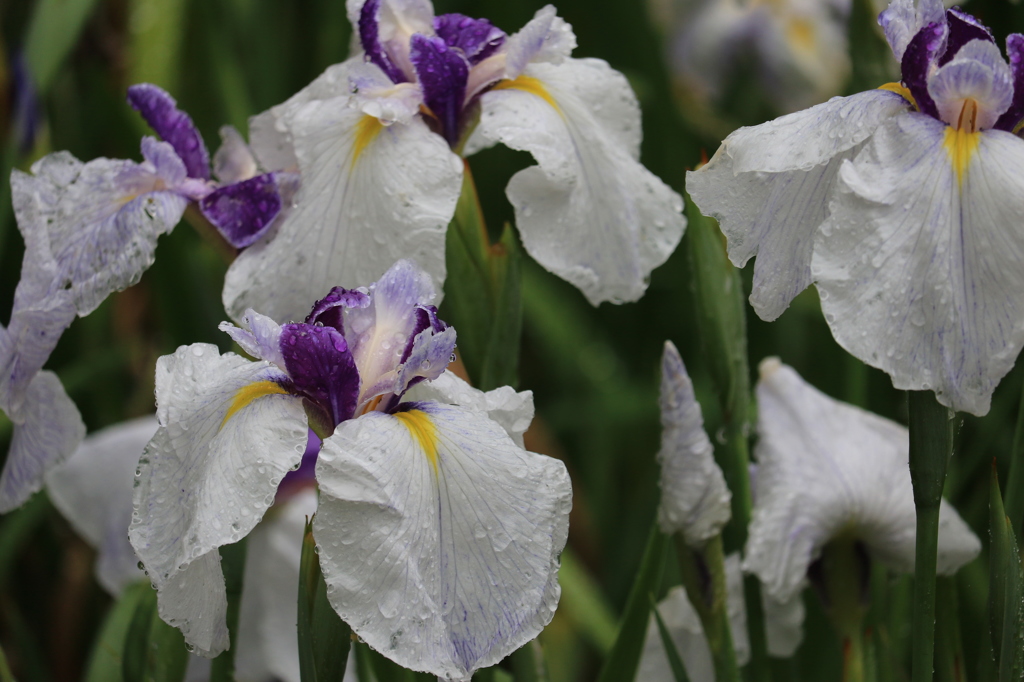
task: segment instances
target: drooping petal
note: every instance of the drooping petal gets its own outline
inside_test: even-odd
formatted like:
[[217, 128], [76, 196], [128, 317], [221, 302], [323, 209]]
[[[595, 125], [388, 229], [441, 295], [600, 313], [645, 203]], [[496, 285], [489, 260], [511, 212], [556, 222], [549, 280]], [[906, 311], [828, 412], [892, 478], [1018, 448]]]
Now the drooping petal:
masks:
[[[757, 387], [759, 440], [754, 453], [758, 462], [753, 515], [743, 568], [758, 575], [768, 593], [777, 600], [787, 601], [800, 591], [810, 565], [830, 539], [840, 533], [852, 533], [874, 557], [901, 571], [913, 571], [915, 551], [916, 519], [908, 461], [910, 440], [904, 427], [824, 395], [803, 381], [794, 370], [771, 358], [761, 363], [761, 379]], [[939, 571], [948, 575], [979, 553], [981, 544], [951, 506], [943, 503], [940, 509]]]
[[501, 425], [519, 448], [524, 447], [523, 436], [531, 424], [534, 414], [533, 391], [518, 392], [506, 385], [486, 392], [478, 390], [450, 371], [446, 371], [433, 381], [416, 384], [406, 395], [406, 399], [413, 401], [435, 401], [445, 404], [456, 405], [467, 409], [484, 413], [492, 420]]
[[48, 371], [38, 371], [28, 385], [23, 409], [15, 420], [11, 414], [14, 425], [10, 446], [0, 479], [0, 513], [5, 513], [19, 506], [43, 486], [45, 473], [67, 459], [78, 446], [85, 434], [85, 428], [77, 408], [68, 396], [56, 375]]
[[[65, 151], [45, 156], [33, 165], [31, 175], [16, 171], [11, 174], [12, 198], [19, 226], [27, 245], [23, 270], [52, 266], [54, 279], [45, 295], [53, 296], [64, 290], [70, 294], [80, 315], [89, 314], [109, 294], [135, 283], [153, 262], [157, 238], [174, 228], [187, 206], [187, 199], [174, 192], [158, 190], [163, 180], [152, 165], [99, 158], [84, 165]], [[150, 138], [148, 143], [152, 150], [170, 146]]]
[[170, 144], [187, 169], [190, 177], [206, 180], [210, 177], [209, 154], [201, 137], [188, 114], [178, 109], [175, 100], [161, 88], [151, 84], [137, 84], [128, 88], [128, 103], [139, 112], [146, 121], [163, 140]]
[[134, 494], [135, 510], [128, 537], [158, 590], [159, 611], [164, 620], [181, 629], [186, 639], [201, 655], [214, 656], [226, 647], [224, 586], [217, 549], [248, 534], [274, 500], [276, 488], [288, 470], [299, 464], [306, 445], [307, 424], [300, 399], [286, 393], [280, 384], [288, 379], [279, 368], [265, 362], [250, 362], [233, 354], [220, 355], [213, 344], [193, 344], [157, 361], [156, 389], [160, 427], [139, 462], [140, 476]]
[[562, 462], [524, 451], [513, 443], [502, 427], [478, 412], [434, 403], [415, 403], [396, 415], [374, 412], [344, 423], [325, 441], [316, 470], [322, 496], [313, 527], [332, 605], [364, 641], [401, 665], [450, 679], [468, 680], [473, 670], [493, 664], [535, 636], [551, 618], [560, 592], [557, 580], [558, 557], [566, 541], [571, 488]]
[[882, 27], [886, 38], [897, 60], [902, 60], [909, 44], [922, 28], [933, 23], [945, 23], [943, 5], [942, 0], [895, 0], [879, 15], [878, 22]]
[[144, 578], [138, 566], [138, 559], [128, 540], [127, 530], [132, 516], [132, 493], [137, 465], [145, 447], [157, 431], [158, 423], [154, 415], [149, 415], [108, 427], [88, 436], [67, 461], [47, 473], [46, 480], [47, 491], [52, 502], [84, 540], [98, 551], [96, 572], [100, 585], [116, 598], [127, 585]]
[[416, 34], [412, 37], [410, 57], [423, 93], [423, 101], [436, 118], [445, 139], [454, 147], [459, 139], [461, 130], [459, 124], [466, 93], [466, 85], [469, 72], [469, 62], [461, 52], [448, 46], [443, 39], [438, 37], [430, 38]]
[[[928, 91], [937, 109], [940, 119], [958, 128], [964, 127], [971, 131], [991, 128], [1013, 102], [1013, 79], [1011, 71], [994, 42], [986, 40], [974, 40], [963, 47], [954, 60], [941, 67], [928, 79]], [[963, 121], [965, 104], [969, 100], [973, 100], [975, 121]]]
[[[671, 589], [664, 599], [657, 604], [658, 612], [679, 654], [690, 682], [715, 682], [716, 678], [710, 649], [699, 617], [682, 585]], [[726, 558], [725, 565], [727, 588], [727, 608], [732, 639], [737, 661], [740, 665], [746, 665], [750, 656], [749, 639], [747, 633], [747, 618], [743, 594], [743, 579], [739, 554], [733, 554]], [[670, 682], [675, 679], [668, 661], [663, 642], [655, 619], [651, 616], [648, 623], [643, 650], [636, 678], [637, 682]]]
[[273, 236], [255, 244], [239, 256], [227, 274], [224, 293], [225, 306], [235, 319], [249, 306], [279, 320], [304, 319], [310, 302], [335, 286], [353, 288], [379, 278], [398, 258], [413, 258], [440, 284], [444, 278], [444, 239], [461, 187], [462, 163], [441, 137], [431, 132], [421, 120], [384, 126], [376, 119], [346, 105], [346, 99], [308, 102], [296, 117], [291, 129], [303, 179], [295, 204]]
[[531, 62], [547, 62], [558, 65], [568, 58], [577, 45], [577, 41], [570, 24], [558, 17], [556, 9], [551, 5], [547, 5], [535, 13], [534, 17], [507, 41], [502, 52], [505, 58], [505, 77], [512, 79], [517, 78]]
[[876, 90], [845, 98], [837, 98], [804, 112], [794, 113], [753, 128], [742, 128], [727, 137], [710, 162], [697, 171], [687, 173], [687, 190], [701, 211], [716, 218], [728, 241], [729, 259], [740, 268], [756, 255], [751, 303], [760, 318], [771, 321], [783, 313], [793, 298], [811, 283], [811, 260], [814, 234], [827, 217], [829, 202], [837, 181], [838, 169], [844, 159], [852, 158], [864, 140], [887, 118], [907, 109], [907, 101], [892, 92]]
[[215, 177], [222, 183], [234, 183], [249, 179], [259, 174], [259, 166], [253, 153], [240, 134], [233, 126], [225, 125], [219, 131], [222, 143], [213, 158], [213, 169]]
[[218, 230], [231, 245], [239, 249], [250, 246], [264, 235], [282, 208], [282, 203], [274, 173], [266, 173], [233, 184], [229, 184], [218, 188], [200, 200], [199, 206], [203, 214]]
[[770, 656], [778, 658], [789, 658], [796, 652], [803, 640], [803, 623], [805, 616], [805, 609], [802, 594], [798, 591], [788, 600], [778, 600], [763, 589], [761, 593], [762, 605], [765, 621], [765, 630], [767, 649]]
[[637, 102], [625, 78], [599, 59], [568, 60], [559, 65], [532, 63], [518, 79], [503, 81], [481, 97], [482, 112], [477, 132], [482, 138], [499, 141], [514, 149], [529, 151], [540, 164], [516, 173], [505, 191], [515, 209], [516, 221], [526, 250], [546, 268], [577, 286], [592, 303], [633, 301], [643, 296], [650, 272], [666, 260], [680, 240], [685, 224], [680, 196], [639, 163], [640, 118]]
[[1023, 195], [1024, 181], [1017, 170], [1024, 161], [1024, 142], [998, 129], [969, 134], [923, 116], [910, 115], [889, 121], [855, 160], [844, 165], [828, 222], [816, 237], [812, 267], [825, 314], [836, 340], [852, 354], [889, 374], [898, 389], [933, 390], [942, 404], [978, 415], [987, 413], [992, 391], [1013, 364], [1024, 342], [1024, 236], [1017, 227], [1024, 221], [1024, 210], [1014, 198]]
[[360, 390], [360, 375], [343, 333], [332, 327], [303, 324], [285, 324], [281, 330], [280, 343], [286, 369], [296, 392], [311, 399], [318, 405], [328, 409], [332, 427], [353, 416]]
[[705, 431], [700, 404], [696, 400], [692, 384], [679, 353], [670, 341], [666, 341], [662, 359], [661, 395], [660, 400], [662, 431], [661, 448], [659, 452], [661, 500], [659, 508], [659, 525], [665, 534], [683, 533], [688, 544], [698, 546], [719, 533], [731, 516], [731, 494], [727, 487], [721, 470], [714, 459], [713, 447]]
[[1024, 117], [1024, 34], [1012, 34], [1007, 37], [1006, 46], [1010, 66], [1013, 76], [1013, 100], [1011, 106], [1000, 118], [994, 126], [998, 129], [1013, 132]]

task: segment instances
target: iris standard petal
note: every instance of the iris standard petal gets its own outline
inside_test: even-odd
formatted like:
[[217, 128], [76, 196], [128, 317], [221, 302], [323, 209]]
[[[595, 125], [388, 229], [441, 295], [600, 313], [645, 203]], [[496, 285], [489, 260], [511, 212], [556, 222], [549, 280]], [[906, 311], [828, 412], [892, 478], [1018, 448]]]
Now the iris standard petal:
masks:
[[294, 205], [274, 235], [250, 247], [233, 263], [226, 277], [224, 299], [227, 310], [235, 319], [249, 306], [277, 320], [304, 319], [310, 302], [336, 285], [351, 288], [377, 279], [399, 258], [412, 258], [440, 284], [444, 278], [444, 236], [461, 190], [462, 163], [441, 137], [431, 132], [420, 119], [386, 126], [340, 99], [308, 102], [295, 117], [291, 129], [303, 181]]
[[[31, 175], [14, 171], [11, 178], [12, 196], [19, 227], [27, 245], [23, 270], [40, 267], [48, 260], [56, 264], [54, 278], [47, 296], [62, 290], [69, 292], [80, 315], [90, 313], [111, 293], [136, 283], [153, 261], [157, 238], [175, 227], [189, 201], [175, 192], [160, 190], [164, 180], [151, 165], [119, 160], [99, 159], [83, 164], [65, 151], [45, 156], [33, 165]], [[151, 141], [154, 146], [164, 146], [173, 154], [166, 143]]]
[[47, 491], [52, 502], [82, 538], [98, 551], [97, 576], [100, 585], [116, 598], [127, 585], [144, 577], [138, 566], [138, 559], [128, 540], [127, 532], [132, 512], [132, 493], [137, 465], [145, 447], [157, 430], [159, 424], [153, 414], [108, 427], [88, 436], [65, 463], [46, 473]]
[[639, 163], [640, 118], [637, 102], [625, 78], [600, 59], [569, 60], [558, 65], [534, 62], [517, 79], [503, 81], [481, 97], [482, 112], [477, 133], [484, 139], [499, 141], [514, 149], [529, 151], [540, 164], [516, 173], [505, 191], [515, 210], [516, 220], [526, 250], [546, 268], [578, 287], [591, 303], [632, 301], [642, 297], [651, 271], [666, 260], [681, 238], [685, 225], [680, 196]]
[[43, 486], [45, 472], [67, 459], [78, 446], [85, 434], [85, 427], [76, 406], [67, 395], [57, 376], [50, 371], [40, 371], [34, 375], [26, 390], [24, 408], [14, 423], [13, 433], [10, 446], [0, 479], [0, 513], [5, 513], [19, 506]]
[[[991, 128], [1005, 111], [1011, 106], [1013, 98], [1013, 76], [999, 49], [993, 42], [986, 40], [973, 40], [962, 48], [955, 59], [938, 69], [928, 80], [928, 91], [937, 109], [940, 119], [958, 128], [967, 128], [968, 132]], [[973, 100], [973, 110], [972, 121], [965, 120], [965, 102]]]
[[288, 471], [299, 464], [306, 445], [307, 428], [301, 400], [285, 393], [279, 383], [288, 379], [280, 369], [266, 362], [250, 362], [233, 354], [221, 355], [213, 344], [193, 344], [157, 361], [156, 391], [161, 426], [139, 462], [140, 476], [134, 495], [135, 514], [128, 535], [158, 592], [161, 617], [182, 630], [186, 640], [205, 656], [217, 655], [227, 644], [222, 604], [224, 587], [217, 548], [237, 541], [251, 530], [273, 502], [277, 486]]
[[931, 23], [944, 22], [944, 9], [942, 0], [895, 0], [879, 16], [878, 20], [898, 62], [902, 59], [909, 43], [920, 30]]
[[836, 98], [804, 112], [798, 112], [752, 128], [742, 128], [728, 136], [709, 163], [697, 171], [687, 173], [687, 190], [700, 211], [717, 219], [728, 241], [729, 259], [741, 268], [755, 255], [754, 283], [749, 301], [762, 319], [772, 321], [784, 312], [793, 298], [811, 283], [812, 238], [828, 215], [829, 202], [835, 188], [839, 167], [844, 159], [852, 158], [862, 143], [884, 120], [908, 109], [907, 101], [892, 92], [877, 90], [846, 98]]
[[[743, 568], [758, 575], [773, 598], [785, 602], [799, 592], [811, 563], [831, 539], [841, 533], [852, 534], [876, 558], [901, 571], [913, 570], [916, 522], [909, 468], [909, 438], [906, 428], [858, 408], [834, 400], [803, 381], [795, 371], [773, 358], [761, 362], [761, 379], [757, 387], [759, 440], [754, 452], [758, 463], [754, 494], [755, 501]], [[946, 528], [938, 540], [941, 572], [950, 574], [979, 553], [981, 544], [950, 506], [942, 504], [939, 524]]]
[[667, 341], [663, 353], [660, 403], [662, 430], [661, 448], [659, 452], [661, 500], [659, 508], [659, 525], [665, 534], [683, 533], [688, 544], [698, 546], [719, 533], [731, 516], [731, 494], [727, 487], [721, 470], [714, 458], [713, 447], [705, 431], [700, 404], [696, 400], [692, 384], [680, 355], [673, 344]]
[[332, 605], [369, 645], [405, 667], [427, 671], [447, 679], [468, 680], [472, 671], [495, 663], [532, 638], [550, 621], [558, 600], [558, 558], [566, 540], [572, 488], [562, 462], [525, 451], [515, 445], [501, 427], [479, 412], [433, 403], [413, 403], [397, 415], [373, 412], [342, 424], [324, 444], [316, 470], [322, 496], [313, 527]]
[[270, 362], [285, 370], [285, 361], [282, 353], [280, 340], [283, 327], [270, 318], [248, 309], [242, 319], [245, 328], [239, 328], [227, 322], [223, 322], [219, 325], [219, 329], [227, 334], [248, 354], [254, 358]]
[[1024, 235], [1018, 227], [1024, 222], [1024, 209], [1015, 198], [1024, 195], [1024, 180], [1018, 170], [1024, 163], [1024, 142], [998, 129], [968, 134], [921, 115], [907, 115], [887, 123], [858, 157], [843, 167], [830, 218], [816, 238], [812, 268], [827, 319], [837, 342], [858, 358], [889, 373], [897, 389], [934, 390], [942, 404], [981, 416], [988, 411], [992, 390], [1012, 366], [1024, 343]]
[[266, 173], [215, 189], [200, 200], [199, 205], [203, 214], [218, 230], [233, 247], [240, 249], [250, 246], [265, 234], [283, 207], [275, 173]]

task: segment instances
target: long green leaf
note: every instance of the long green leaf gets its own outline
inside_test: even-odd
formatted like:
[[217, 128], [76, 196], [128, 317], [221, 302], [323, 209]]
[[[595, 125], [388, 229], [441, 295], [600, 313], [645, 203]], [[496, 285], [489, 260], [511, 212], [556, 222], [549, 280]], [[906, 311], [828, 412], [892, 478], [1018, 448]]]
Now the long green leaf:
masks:
[[989, 601], [992, 639], [999, 682], [1019, 682], [1024, 676], [1024, 572], [1012, 525], [1004, 509], [995, 466], [993, 462], [990, 486], [990, 521], [991, 543], [990, 568], [990, 592]]
[[[111, 637], [116, 636], [116, 630], [127, 623], [122, 640], [120, 677], [112, 676], [125, 682], [180, 682], [184, 679], [188, 662], [188, 651], [180, 631], [161, 620], [158, 613], [156, 593], [146, 582], [128, 588], [136, 594], [128, 597], [127, 604], [134, 604], [134, 610], [130, 611], [125, 606], [125, 611], [131, 615], [128, 619], [119, 614], [116, 622], [111, 624]], [[116, 647], [108, 656], [106, 666], [109, 671], [109, 663], [117, 659]], [[102, 674], [103, 670], [97, 670], [96, 675]], [[120, 607], [120, 603], [115, 608], [115, 614]], [[106, 679], [100, 676], [91, 679]], [[117, 642], [110, 642], [115, 648]]]
[[559, 582], [563, 591], [559, 607], [587, 639], [593, 645], [601, 652], [607, 654], [614, 644], [617, 630], [615, 618], [599, 587], [594, 579], [576, 557], [571, 548], [566, 548], [561, 557], [561, 566], [559, 572]]
[[510, 655], [509, 658], [515, 682], [547, 682], [548, 675], [542, 647], [538, 639], [534, 639]]
[[683, 663], [673, 640], [661, 616], [653, 599], [651, 600], [651, 608], [671, 671], [676, 682], [689, 682]]
[[630, 591], [615, 643], [605, 661], [597, 682], [617, 682], [634, 680], [643, 648], [643, 644], [646, 633], [651, 596], [658, 597], [655, 593], [661, 582], [666, 557], [667, 537], [660, 532], [655, 521], [651, 528], [638, 573]]
[[221, 566], [224, 577], [227, 602], [226, 618], [230, 644], [228, 649], [211, 661], [210, 678], [211, 682], [232, 682], [234, 678], [235, 660], [238, 646], [238, 622], [243, 586], [247, 549], [247, 538], [243, 537], [238, 542], [220, 547]]
[[351, 631], [334, 610], [327, 597], [327, 587], [320, 568], [312, 531], [312, 521], [307, 521], [301, 553], [298, 592], [298, 639], [300, 666], [300, 677], [303, 682], [331, 682], [342, 679], [350, 652], [351, 644]]

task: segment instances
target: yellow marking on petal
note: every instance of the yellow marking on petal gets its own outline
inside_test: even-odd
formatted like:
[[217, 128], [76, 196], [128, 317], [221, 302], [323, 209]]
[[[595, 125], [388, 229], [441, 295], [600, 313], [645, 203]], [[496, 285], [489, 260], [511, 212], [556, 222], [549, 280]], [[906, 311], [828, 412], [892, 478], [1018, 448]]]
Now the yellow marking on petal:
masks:
[[911, 104], [916, 110], [918, 107], [915, 99], [909, 90], [899, 82], [891, 82], [880, 86], [877, 89], [891, 91], [901, 96]]
[[981, 137], [981, 132], [969, 132], [964, 129], [956, 129], [947, 125], [943, 144], [953, 168], [957, 176], [959, 186], [962, 187], [964, 177], [974, 154], [980, 145]]
[[408, 430], [423, 450], [436, 472], [438, 459], [437, 448], [438, 438], [436, 428], [426, 413], [416, 409], [397, 413], [394, 415]]
[[542, 82], [536, 78], [524, 75], [521, 75], [514, 79], [501, 81], [493, 87], [493, 90], [514, 89], [529, 93], [541, 98], [553, 108], [562, 116], [562, 111], [556, 100], [552, 96]]
[[367, 146], [374, 140], [384, 127], [380, 120], [370, 115], [364, 115], [356, 125], [353, 148], [352, 160], [350, 165], [350, 169], [354, 167]]
[[287, 394], [286, 390], [275, 382], [271, 381], [259, 381], [245, 386], [237, 391], [222, 421], [221, 428], [233, 416], [239, 411], [247, 406], [257, 399], [268, 395], [279, 394]]

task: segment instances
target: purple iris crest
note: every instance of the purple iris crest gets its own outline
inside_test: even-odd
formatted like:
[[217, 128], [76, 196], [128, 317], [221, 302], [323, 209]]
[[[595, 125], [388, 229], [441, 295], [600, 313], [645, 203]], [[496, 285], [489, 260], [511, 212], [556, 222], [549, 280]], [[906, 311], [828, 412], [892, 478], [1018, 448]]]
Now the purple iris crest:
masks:
[[427, 119], [431, 126], [455, 148], [461, 137], [466, 112], [470, 104], [491, 84], [486, 84], [466, 92], [472, 69], [495, 53], [505, 42], [507, 35], [484, 19], [476, 19], [459, 14], [445, 14], [433, 18], [434, 37], [413, 32], [406, 43], [403, 35], [390, 40], [383, 39], [380, 29], [381, 0], [368, 0], [362, 7], [358, 24], [360, 39], [367, 60], [380, 67], [394, 84], [413, 82], [420, 84], [423, 100], [431, 115]]
[[456, 331], [438, 318], [436, 308], [428, 302], [433, 296], [428, 278], [409, 261], [398, 261], [371, 290], [333, 288], [326, 297], [316, 302], [303, 322], [279, 325], [250, 310], [246, 317], [250, 330], [243, 330], [226, 323], [221, 327], [248, 352], [278, 365], [286, 375], [272, 379], [284, 392], [303, 398], [306, 411], [319, 434], [331, 433], [340, 423], [370, 411], [399, 412], [408, 408], [399, 403], [404, 392], [421, 381], [438, 377], [453, 358]]
[[[137, 84], [128, 89], [128, 102], [163, 140], [169, 143], [185, 167], [189, 180], [173, 189], [190, 201], [195, 201], [204, 216], [233, 247], [241, 249], [249, 246], [261, 237], [271, 226], [297, 182], [296, 174], [283, 172], [251, 173], [241, 176], [219, 177], [220, 183], [211, 181], [210, 156], [201, 136], [188, 114], [178, 109], [175, 100], [159, 87], [149, 84]], [[229, 137], [225, 142], [228, 155], [251, 155], [239, 141]], [[255, 169], [255, 161], [246, 165]]]
[[[1013, 132], [1024, 117], [1024, 35], [1012, 34], [1007, 38], [1008, 68], [997, 48], [991, 32], [973, 17], [954, 8], [946, 11], [938, 20], [927, 22], [907, 43], [900, 58], [903, 85], [911, 95], [919, 111], [969, 133], [979, 130], [992, 129]], [[879, 22], [889, 35], [899, 28], [900, 18], [891, 8], [880, 15]]]

